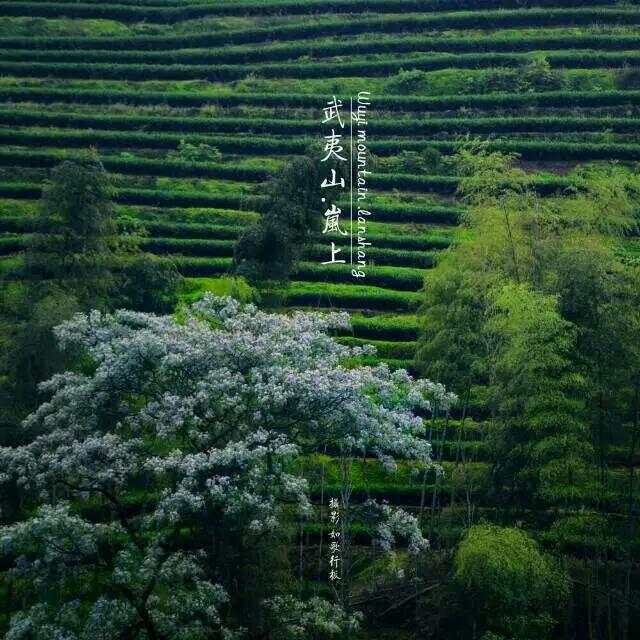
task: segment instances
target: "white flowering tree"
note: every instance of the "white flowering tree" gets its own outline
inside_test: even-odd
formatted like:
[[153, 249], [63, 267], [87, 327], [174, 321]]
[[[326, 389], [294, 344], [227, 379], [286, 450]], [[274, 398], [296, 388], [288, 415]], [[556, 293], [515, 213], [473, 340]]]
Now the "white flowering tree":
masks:
[[[269, 314], [227, 298], [205, 297], [175, 317], [129, 312], [79, 314], [54, 330], [61, 347], [84, 352], [77, 371], [56, 375], [41, 386], [48, 398], [24, 423], [35, 435], [27, 446], [0, 449], [0, 481], [5, 491], [20, 496], [20, 508], [3, 517], [14, 522], [0, 529], [0, 551], [12, 582], [14, 609], [8, 639], [113, 640], [124, 638], [192, 640], [241, 637], [252, 621], [236, 619], [229, 569], [223, 571], [224, 554], [278, 532], [293, 514], [310, 512], [306, 481], [293, 472], [291, 461], [303, 451], [317, 451], [326, 445], [338, 446], [345, 457], [368, 451], [390, 468], [396, 455], [429, 465], [431, 451], [415, 409], [428, 410], [432, 383], [414, 380], [404, 371], [392, 372], [386, 367], [344, 367], [361, 351], [340, 345], [326, 333], [329, 329], [349, 325], [346, 314]], [[288, 610], [281, 637], [329, 637], [356, 627], [356, 618], [317, 598], [304, 602], [275, 595], [264, 603], [264, 625]], [[378, 509], [378, 529], [383, 547], [389, 549], [397, 536], [404, 537], [416, 554], [427, 546], [414, 517], [386, 507]]]

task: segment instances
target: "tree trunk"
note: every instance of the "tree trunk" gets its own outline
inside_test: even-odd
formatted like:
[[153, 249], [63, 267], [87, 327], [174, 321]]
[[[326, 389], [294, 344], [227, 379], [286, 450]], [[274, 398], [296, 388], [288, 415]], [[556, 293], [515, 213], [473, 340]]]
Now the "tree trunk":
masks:
[[586, 555], [584, 560], [585, 574], [585, 591], [587, 615], [588, 640], [594, 640], [593, 616], [592, 609], [591, 571], [591, 567], [587, 561]]
[[[456, 443], [456, 447], [454, 465], [457, 473], [460, 465], [462, 444], [468, 404], [469, 396], [468, 390], [465, 394], [465, 399], [463, 404], [461, 418], [458, 430], [458, 435]], [[450, 497], [450, 502], [451, 506], [454, 506], [456, 501], [456, 487], [454, 482], [452, 481]]]
[[632, 554], [632, 543], [635, 538], [636, 526], [635, 483], [635, 459], [637, 444], [639, 416], [640, 412], [640, 380], [636, 379], [634, 387], [634, 403], [629, 466], [628, 516], [627, 521], [627, 543], [625, 553], [624, 583], [621, 627], [622, 627], [622, 640], [628, 640], [629, 636], [631, 596], [631, 578], [633, 561]]
[[[434, 487], [432, 495], [432, 502], [430, 522], [429, 533], [429, 538], [432, 538], [433, 534], [434, 522], [437, 504], [438, 493], [441, 476], [440, 474], [436, 474], [434, 481]], [[443, 456], [444, 442], [447, 435], [449, 418], [447, 413], [441, 434], [441, 440], [438, 455], [438, 464], [441, 465]]]
[[[321, 467], [321, 491], [319, 511], [320, 531], [319, 535], [318, 554], [317, 577], [316, 584], [314, 588], [314, 592], [316, 595], [322, 578], [322, 557], [323, 549], [324, 527], [324, 500], [325, 478], [325, 463], [323, 459]], [[325, 454], [326, 452], [326, 446], [325, 448]]]
[[351, 472], [352, 458], [344, 453], [341, 456], [341, 536], [340, 535], [341, 542], [342, 572], [339, 591], [341, 604], [347, 612], [349, 609], [349, 602], [351, 571], [350, 556], [350, 498], [352, 489], [351, 482]]

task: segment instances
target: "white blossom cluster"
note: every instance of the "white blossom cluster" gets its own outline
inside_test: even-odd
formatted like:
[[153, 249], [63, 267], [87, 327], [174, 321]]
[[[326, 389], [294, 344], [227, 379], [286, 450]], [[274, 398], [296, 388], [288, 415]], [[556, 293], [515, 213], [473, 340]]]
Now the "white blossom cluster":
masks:
[[306, 640], [310, 638], [320, 637], [324, 638], [339, 637], [355, 632], [359, 629], [362, 616], [359, 612], [349, 615], [339, 606], [317, 597], [313, 597], [306, 601], [301, 601], [292, 596], [276, 596], [266, 601], [265, 605], [267, 612], [272, 618], [277, 631], [277, 637], [283, 640]]
[[408, 552], [413, 555], [418, 555], [429, 548], [429, 542], [423, 535], [417, 518], [401, 509], [394, 509], [390, 505], [370, 500], [366, 505], [375, 513], [379, 520], [376, 529], [375, 543], [384, 551], [389, 551], [395, 546], [398, 538], [402, 538], [408, 542]]
[[[109, 588], [88, 608], [66, 599], [56, 607], [41, 603], [14, 617], [9, 638], [36, 638], [34, 628], [49, 629], [47, 638], [123, 638], [131, 627], [167, 639], [208, 639], [211, 628], [231, 639], [235, 633], [222, 628], [218, 606], [227, 599], [223, 589], [206, 576], [212, 560], [206, 547], [176, 550], [180, 530], [187, 526], [205, 536], [217, 522], [240, 538], [277, 530], [284, 509], [293, 507], [304, 513], [309, 507], [306, 481], [292, 474], [290, 462], [302, 448], [316, 450], [330, 442], [344, 453], [372, 452], [391, 470], [397, 455], [430, 465], [430, 444], [426, 441], [423, 421], [414, 410], [447, 409], [456, 398], [428, 380], [413, 380], [405, 370], [391, 372], [387, 366], [347, 368], [340, 363], [369, 351], [340, 345], [326, 331], [349, 326], [346, 314], [269, 314], [229, 299], [208, 295], [175, 317], [129, 312], [79, 314], [54, 330], [62, 348], [82, 349], [87, 356], [81, 372], [62, 372], [40, 386], [48, 398], [23, 424], [38, 435], [26, 446], [0, 449], [0, 484], [40, 508], [31, 519], [0, 530], [2, 554], [14, 560], [14, 569], [44, 595], [75, 581], [77, 589], [89, 567], [98, 567]], [[391, 511], [379, 532], [383, 547], [389, 547], [397, 534], [407, 537], [412, 551], [426, 547], [412, 518]], [[130, 516], [125, 499], [133, 489], [154, 495], [152, 508]], [[107, 523], [97, 524], [78, 507], [97, 503], [111, 516]]]

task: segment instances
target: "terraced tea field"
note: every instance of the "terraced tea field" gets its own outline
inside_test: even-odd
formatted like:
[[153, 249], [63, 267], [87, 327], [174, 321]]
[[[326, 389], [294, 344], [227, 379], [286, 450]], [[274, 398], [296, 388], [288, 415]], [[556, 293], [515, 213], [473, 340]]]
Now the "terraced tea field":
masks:
[[[327, 133], [321, 110], [334, 95], [346, 102], [363, 90], [371, 93], [366, 137], [370, 151], [367, 205], [369, 211], [366, 278], [354, 280], [350, 265], [327, 265], [330, 240], [348, 254], [348, 238], [315, 233], [288, 285], [251, 292], [265, 309], [346, 309], [352, 314], [352, 331], [338, 338], [347, 345], [373, 344], [381, 361], [413, 371], [420, 307], [433, 265], [454, 239], [467, 206], [457, 193], [459, 180], [451, 158], [462, 136], [490, 141], [493, 148], [516, 153], [541, 196], [572, 189], [572, 170], [582, 163], [602, 161], [640, 162], [640, 4], [608, 0], [217, 0], [0, 0], [0, 272], [12, 278], [31, 233], [35, 232], [43, 182], [58, 163], [94, 147], [112, 178], [119, 226], [140, 235], [143, 250], [171, 259], [185, 278], [182, 300], [190, 302], [206, 291], [227, 294], [232, 286], [234, 245], [240, 234], [266, 210], [265, 184], [293, 155], [302, 154]], [[367, 457], [353, 463], [353, 496], [380, 498], [416, 514], [438, 553], [449, 554], [470, 522], [502, 519], [544, 538], [555, 514], [536, 503], [496, 507], [490, 429], [485, 413], [473, 406], [469, 415], [429, 421], [428, 434], [445, 476], [425, 472], [415, 476], [401, 459], [398, 474], [388, 474]], [[606, 513], [619, 540], [626, 535], [627, 492], [639, 474], [634, 426], [633, 448], [624, 448], [622, 436], [607, 449], [607, 483], [595, 480], [606, 464], [589, 460], [579, 516]], [[315, 517], [290, 536], [299, 546], [299, 580], [303, 582], [302, 554], [321, 557], [326, 538], [327, 496], [340, 492], [339, 461], [330, 448], [297, 459], [316, 503]], [[592, 580], [586, 557], [595, 558], [608, 543], [588, 549], [578, 534], [565, 555], [574, 575]], [[614, 549], [609, 560], [618, 585], [625, 579], [637, 602], [637, 565], [627, 571]], [[127, 496], [127, 508], [142, 514], [158, 496], [140, 488]], [[629, 236], [624, 243], [630, 261], [640, 257], [640, 240]], [[576, 582], [576, 602], [585, 595], [591, 624], [591, 586]], [[371, 531], [356, 523], [354, 543], [370, 544]], [[598, 620], [611, 619], [609, 590], [607, 606], [593, 615]], [[348, 213], [348, 200], [335, 203]]]
[[[123, 225], [138, 223], [147, 231], [142, 248], [173, 259], [187, 279], [186, 300], [208, 289], [220, 291], [221, 278], [231, 273], [234, 243], [244, 226], [254, 221], [264, 207], [263, 183], [288, 158], [322, 136], [322, 107], [333, 94], [345, 97], [363, 90], [372, 93], [368, 132], [375, 165], [370, 183], [372, 220], [367, 229], [372, 261], [364, 281], [355, 282], [346, 266], [320, 264], [328, 257], [327, 238], [318, 234], [286, 288], [261, 292], [264, 305], [280, 308], [345, 308], [353, 313], [353, 335], [341, 338], [348, 344], [374, 343], [381, 358], [394, 366], [412, 367], [418, 324], [415, 313], [421, 299], [420, 290], [439, 251], [447, 247], [465, 206], [455, 198], [457, 179], [446, 159], [460, 135], [492, 139], [497, 148], [518, 152], [542, 194], [570, 187], [569, 170], [577, 163], [603, 159], [640, 160], [639, 134], [640, 78], [634, 67], [638, 58], [640, 8], [603, 2], [513, 2], [415, 1], [335, 2], [330, 11], [314, 0], [299, 3], [242, 1], [179, 5], [161, 0], [132, 3], [18, 2], [3, 0], [0, 27], [0, 215], [0, 250], [5, 270], [10, 270], [34, 226], [38, 198], [50, 168], [83, 149], [96, 147], [116, 186], [116, 203]], [[175, 151], [183, 140], [215, 149], [212, 159], [187, 161]]]
[[[630, 3], [540, 0], [533, 2], [442, 0], [338, 0], [334, 3], [240, 0], [186, 4], [160, 0], [110, 3], [1, 0], [0, 5], [0, 174], [0, 248], [5, 268], [10, 268], [32, 228], [36, 201], [49, 168], [82, 148], [97, 147], [117, 186], [116, 201], [123, 222], [140, 221], [149, 233], [142, 246], [153, 253], [172, 256], [195, 292], [217, 287], [217, 279], [230, 272], [234, 242], [244, 225], [255, 219], [264, 203], [263, 183], [288, 155], [302, 152], [310, 140], [321, 138], [321, 108], [330, 97], [372, 92], [368, 134], [376, 165], [370, 184], [372, 194], [370, 234], [372, 261], [365, 282], [354, 283], [348, 269], [320, 265], [327, 255], [327, 238], [318, 236], [285, 290], [265, 292], [264, 303], [274, 306], [347, 308], [355, 314], [353, 344], [372, 339], [383, 359], [407, 366], [413, 358], [419, 292], [438, 251], [447, 246], [464, 207], [455, 198], [456, 179], [446, 161], [456, 138], [462, 134], [494, 139], [496, 148], [520, 152], [524, 166], [537, 173], [538, 188], [547, 192], [568, 187], [567, 171], [576, 163], [601, 159], [640, 160], [638, 125], [640, 76], [637, 72], [640, 8]], [[181, 140], [216, 148], [215, 159], [187, 162], [175, 153]], [[436, 162], [422, 161], [425, 147]]]

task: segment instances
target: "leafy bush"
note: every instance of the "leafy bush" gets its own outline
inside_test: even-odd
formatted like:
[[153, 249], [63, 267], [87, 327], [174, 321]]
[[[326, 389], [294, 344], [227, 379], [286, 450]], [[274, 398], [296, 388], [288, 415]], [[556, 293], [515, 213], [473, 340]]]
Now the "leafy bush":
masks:
[[535, 91], [544, 91], [557, 90], [563, 88], [564, 83], [558, 72], [552, 69], [548, 59], [542, 55], [534, 59], [529, 63], [520, 67], [517, 72], [519, 77], [518, 86], [522, 91], [534, 90]]
[[177, 160], [184, 162], [210, 162], [219, 161], [222, 156], [221, 152], [215, 147], [204, 143], [194, 144], [188, 142], [183, 139], [180, 142], [177, 151], [173, 151], [168, 154], [168, 159]]
[[405, 95], [409, 95], [414, 94], [419, 95], [423, 93], [428, 85], [428, 75], [423, 71], [416, 69], [409, 70], [401, 69], [388, 79], [385, 85], [385, 90], [392, 94]]
[[457, 550], [454, 563], [457, 580], [469, 597], [474, 613], [486, 630], [516, 640], [538, 640], [548, 637], [569, 595], [569, 581], [565, 573], [555, 566], [551, 559], [540, 551], [536, 543], [523, 531], [511, 528], [502, 528], [490, 525], [478, 525], [470, 529]]
[[[50, 102], [93, 104], [127, 103], [133, 105], [167, 105], [175, 107], [201, 107], [206, 105], [227, 106], [251, 105], [265, 107], [317, 108], [318, 102], [315, 94], [265, 93], [196, 92], [176, 91], [169, 93], [160, 91], [73, 89], [46, 87], [5, 86], [0, 88], [0, 99], [6, 101], [43, 103]], [[640, 104], [640, 91], [621, 91], [583, 90], [567, 92], [563, 91], [518, 94], [511, 92], [512, 88], [500, 93], [487, 94], [481, 86], [478, 93], [467, 93], [460, 95], [414, 96], [388, 95], [379, 96], [376, 102], [379, 108], [398, 109], [417, 112], [430, 111], [447, 111], [464, 107], [482, 109], [528, 107], [563, 107], [569, 102], [576, 107], [595, 107]]]

